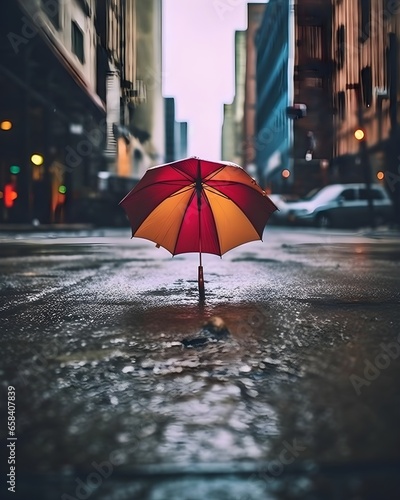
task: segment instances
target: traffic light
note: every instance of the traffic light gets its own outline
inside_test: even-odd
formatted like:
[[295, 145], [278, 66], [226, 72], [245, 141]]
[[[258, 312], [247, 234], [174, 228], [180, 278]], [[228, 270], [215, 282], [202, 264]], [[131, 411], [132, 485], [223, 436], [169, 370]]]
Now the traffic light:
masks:
[[18, 195], [13, 184], [9, 183], [4, 186], [4, 206], [7, 208], [11, 208], [13, 205], [15, 200], [18, 196]]
[[359, 128], [354, 132], [354, 137], [359, 141], [360, 141], [364, 140], [365, 136], [365, 133], [363, 129]]
[[17, 165], [11, 165], [10, 168], [10, 172], [12, 175], [16, 175], [20, 173], [20, 167]]

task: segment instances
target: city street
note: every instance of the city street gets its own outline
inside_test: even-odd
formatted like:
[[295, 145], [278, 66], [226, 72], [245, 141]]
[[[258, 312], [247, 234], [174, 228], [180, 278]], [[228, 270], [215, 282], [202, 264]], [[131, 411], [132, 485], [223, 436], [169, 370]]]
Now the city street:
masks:
[[[6, 415], [7, 387], [15, 387], [16, 442], [16, 498], [123, 500], [159, 500], [374, 499], [400, 499], [400, 392], [400, 237], [389, 231], [335, 231], [267, 226], [263, 242], [253, 242], [232, 250], [221, 258], [206, 254], [203, 259], [206, 294], [205, 303], [199, 302], [197, 287], [198, 254], [171, 256], [166, 250], [142, 239], [130, 239], [129, 229], [70, 232], [0, 233], [1, 413]], [[204, 324], [215, 316], [221, 318], [230, 332], [228, 338], [186, 348], [180, 341], [200, 335]], [[2, 418], [2, 460], [5, 464], [6, 419]]]

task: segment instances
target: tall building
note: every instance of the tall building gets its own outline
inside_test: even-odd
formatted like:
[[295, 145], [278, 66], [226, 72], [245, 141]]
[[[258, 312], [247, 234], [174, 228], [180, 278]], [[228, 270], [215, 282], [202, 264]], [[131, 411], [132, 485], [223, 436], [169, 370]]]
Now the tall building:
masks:
[[294, 36], [294, 26], [292, 21], [294, 13], [289, 10], [289, 1], [271, 0], [266, 7], [263, 20], [256, 36], [257, 57], [256, 68], [256, 87], [257, 93], [255, 121], [256, 133], [254, 161], [256, 165], [259, 181], [265, 187], [277, 189], [281, 182], [286, 182], [281, 176], [282, 169], [291, 169], [291, 148], [292, 126], [286, 116], [286, 110], [293, 95], [293, 89], [294, 85], [292, 68], [294, 63], [291, 53]]
[[235, 34], [235, 85], [234, 98], [231, 104], [224, 104], [224, 115], [222, 133], [221, 156], [223, 160], [230, 161], [242, 165], [244, 164], [243, 157], [243, 147], [244, 141], [243, 128], [244, 110], [245, 88], [246, 66], [246, 31], [237, 31]]
[[187, 149], [188, 131], [187, 122], [180, 122], [176, 120], [175, 107], [175, 99], [172, 97], [164, 97], [165, 113], [165, 161], [166, 163], [175, 161], [187, 157]]
[[[389, 192], [394, 199], [396, 220], [400, 223], [400, 176], [399, 117], [400, 83], [398, 75], [400, 64], [399, 42], [400, 32], [400, 11], [398, 2], [392, 1], [373, 0], [354, 2], [350, 0], [334, 0], [333, 5], [332, 57], [335, 61], [333, 75], [334, 129], [334, 158], [333, 165], [335, 178], [344, 181], [363, 181], [369, 178], [375, 182], [385, 182]], [[362, 129], [365, 133], [363, 142], [357, 141], [354, 136], [355, 129]]]
[[100, 219], [100, 212], [108, 212], [132, 186], [133, 181], [141, 176], [147, 167], [163, 161], [165, 156], [164, 103], [161, 92], [162, 82], [161, 49], [161, 0], [30, 0], [14, 0], [0, 8], [1, 46], [0, 51], [0, 144], [2, 151], [0, 162], [0, 196], [7, 193], [0, 203], [0, 221], [92, 222], [90, 212]]
[[[398, 77], [399, 59], [400, 11], [397, 2], [377, 0], [291, 0], [286, 2], [271, 0], [267, 6], [262, 25], [257, 35], [257, 129], [256, 154], [259, 173], [265, 184], [277, 191], [285, 191], [300, 195], [315, 187], [319, 187], [331, 182], [384, 182], [395, 202], [395, 213], [400, 214], [399, 138], [398, 115], [400, 92], [400, 82]], [[357, 140], [354, 133], [358, 129], [362, 130], [362, 140]], [[285, 116], [285, 105], [291, 110]], [[283, 169], [289, 177], [281, 177]]]
[[143, 11], [141, 0], [98, 0], [96, 4], [96, 26], [99, 39], [98, 54], [99, 61], [98, 68], [98, 91], [106, 104], [107, 115], [106, 122], [106, 137], [104, 153], [105, 161], [104, 170], [112, 174], [120, 176], [141, 176], [137, 166], [138, 148], [141, 149], [141, 144], [147, 141], [150, 136], [147, 132], [132, 126], [133, 118], [138, 107], [147, 102], [147, 90], [145, 82], [138, 77], [139, 52], [143, 51], [142, 44], [149, 41], [139, 40], [140, 26], [143, 22], [138, 13]]
[[293, 100], [289, 105], [298, 103], [307, 105], [306, 117], [292, 121], [293, 125], [293, 190], [301, 195], [306, 194], [316, 187], [320, 187], [328, 182], [328, 167], [332, 159], [333, 153], [332, 104], [332, 73], [333, 63], [331, 54], [332, 48], [332, 9], [331, 0], [298, 0], [296, 3], [294, 21], [295, 36], [293, 86]]
[[[260, 177], [265, 185], [274, 191], [293, 191], [297, 194], [303, 194], [325, 182], [326, 174], [325, 169], [332, 157], [332, 100], [331, 77], [332, 68], [331, 49], [331, 33], [332, 13], [330, 0], [307, 0], [289, 1], [271, 0], [267, 6], [262, 24], [257, 37], [257, 121], [256, 162]], [[294, 119], [287, 115], [287, 108], [294, 105], [306, 108], [306, 115], [301, 119]]]
[[188, 154], [188, 123], [185, 121], [176, 121], [176, 133], [175, 148], [176, 156], [177, 161], [179, 159], [186, 158]]
[[67, 205], [77, 194], [92, 190], [96, 172], [101, 161], [101, 126], [106, 114], [105, 104], [96, 92], [96, 32], [94, 22], [95, 0], [73, 0], [66, 2], [55, 0], [35, 0], [29, 1], [16, 0], [1, 6], [0, 18], [1, 46], [0, 73], [1, 94], [0, 99], [0, 137], [2, 153], [0, 163], [0, 189], [11, 186], [14, 192], [13, 203], [3, 201], [0, 217], [4, 221], [30, 221], [52, 222], [62, 220]]
[[140, 176], [144, 174], [145, 169], [156, 164], [164, 163], [165, 157], [165, 136], [164, 99], [162, 95], [163, 68], [162, 63], [162, 0], [136, 0], [136, 17], [137, 77], [146, 90], [146, 100], [140, 106], [136, 106], [130, 120], [130, 128], [135, 137], [134, 146], [134, 164], [135, 174]]
[[333, 31], [333, 56], [335, 63], [333, 75], [333, 86], [335, 110], [335, 162], [338, 167], [342, 165], [341, 171], [342, 175], [359, 176], [356, 159], [359, 152], [359, 144], [354, 137], [354, 132], [360, 125], [365, 129], [368, 147], [375, 150], [370, 152], [371, 161], [376, 169], [385, 169], [385, 142], [388, 138], [390, 127], [390, 107], [389, 92], [390, 52], [395, 25], [395, 15], [385, 8], [385, 2], [372, 0], [355, 6], [351, 1], [334, 2]]
[[234, 120], [233, 103], [229, 104], [223, 104], [223, 120], [221, 138], [221, 159], [224, 161], [229, 161], [233, 162], [235, 154], [235, 125]]
[[255, 164], [256, 156], [256, 147], [255, 143], [256, 129], [255, 124], [257, 95], [256, 78], [256, 60], [257, 56], [255, 42], [255, 36], [261, 24], [266, 6], [266, 4], [249, 3], [247, 7], [246, 53], [245, 89], [244, 104], [243, 131], [243, 143], [242, 147], [243, 155], [243, 165], [245, 169]]

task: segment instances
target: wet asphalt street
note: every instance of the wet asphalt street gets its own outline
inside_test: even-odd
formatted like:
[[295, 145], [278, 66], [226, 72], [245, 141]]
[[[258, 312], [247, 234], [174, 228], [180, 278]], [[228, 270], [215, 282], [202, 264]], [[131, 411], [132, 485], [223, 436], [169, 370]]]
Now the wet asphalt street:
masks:
[[[130, 239], [129, 229], [65, 233], [0, 234], [0, 313], [1, 449], [2, 471], [9, 471], [7, 440], [7, 386], [16, 388], [16, 492], [0, 498], [120, 500], [277, 500], [308, 499], [373, 500], [400, 499], [400, 238], [388, 232], [302, 230], [270, 226], [265, 232], [264, 241], [246, 244], [220, 257], [205, 255], [203, 259], [207, 300], [199, 304], [197, 288], [197, 254], [172, 256], [146, 240]], [[224, 320], [231, 337], [196, 347], [182, 347], [181, 339], [200, 336], [203, 324], [214, 315]], [[1, 488], [9, 486], [3, 472]]]

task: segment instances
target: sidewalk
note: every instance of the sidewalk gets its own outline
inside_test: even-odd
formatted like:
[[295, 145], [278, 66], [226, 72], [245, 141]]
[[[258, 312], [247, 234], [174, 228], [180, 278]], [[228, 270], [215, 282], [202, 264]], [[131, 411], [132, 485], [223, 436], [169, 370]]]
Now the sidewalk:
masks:
[[74, 224], [63, 224], [41, 224], [37, 225], [29, 224], [0, 224], [0, 232], [40, 232], [77, 231], [97, 229], [93, 224], [76, 223]]

